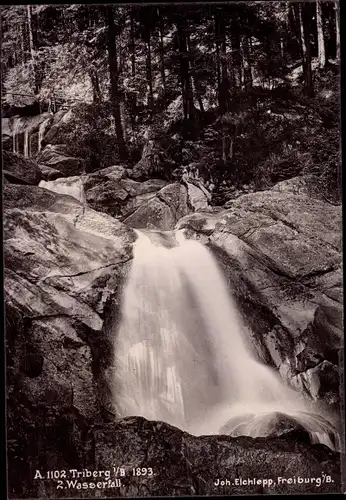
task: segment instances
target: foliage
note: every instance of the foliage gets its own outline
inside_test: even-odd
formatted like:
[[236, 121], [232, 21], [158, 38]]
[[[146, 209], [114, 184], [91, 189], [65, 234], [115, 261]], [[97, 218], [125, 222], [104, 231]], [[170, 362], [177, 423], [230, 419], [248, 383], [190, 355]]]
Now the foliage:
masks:
[[92, 104], [79, 105], [75, 110], [73, 118], [64, 131], [64, 140], [69, 146], [71, 155], [85, 159], [90, 172], [98, 170], [119, 163], [119, 158], [117, 145], [113, 135], [114, 120], [112, 118], [109, 101], [98, 105]]
[[[3, 82], [5, 92], [35, 96], [35, 85], [40, 100], [59, 96], [69, 107], [81, 101], [80, 112], [68, 131], [67, 139], [75, 154], [86, 159], [91, 171], [119, 162], [119, 126], [122, 130], [130, 166], [139, 161], [143, 148], [149, 139], [154, 140], [165, 176], [171, 180], [174, 171], [195, 162], [199, 164], [203, 177], [219, 189], [223, 186], [251, 184], [260, 189], [303, 172], [315, 172], [337, 189], [339, 162], [339, 68], [335, 61], [337, 40], [335, 3], [331, 1], [322, 2], [323, 32], [327, 63], [325, 68], [318, 68], [318, 44], [315, 2], [303, 3], [305, 43], [303, 39], [298, 13], [298, 3], [286, 2], [237, 2], [225, 4], [191, 5], [113, 5], [115, 36], [112, 41], [117, 61], [116, 76], [109, 62], [109, 29], [105, 5], [33, 5], [29, 19], [27, 6], [5, 6], [2, 10], [3, 33], [2, 38]], [[111, 93], [111, 75], [115, 76], [117, 90], [115, 98]], [[15, 104], [27, 104], [26, 97], [16, 96]], [[304, 42], [310, 53], [302, 60]], [[11, 94], [6, 94], [5, 99], [12, 105]], [[312, 85], [311, 92], [306, 92], [306, 85]], [[118, 105], [118, 117], [112, 118]], [[307, 74], [310, 70], [312, 78], [310, 84]], [[187, 104], [191, 101], [189, 117]]]

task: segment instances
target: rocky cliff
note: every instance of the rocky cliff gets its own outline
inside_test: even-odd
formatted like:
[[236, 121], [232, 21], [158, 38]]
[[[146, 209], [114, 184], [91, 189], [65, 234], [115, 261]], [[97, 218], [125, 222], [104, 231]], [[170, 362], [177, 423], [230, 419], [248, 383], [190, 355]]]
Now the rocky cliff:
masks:
[[[114, 496], [318, 492], [319, 485], [278, 482], [277, 477], [322, 478], [325, 473], [331, 478], [322, 491], [340, 491], [339, 456], [322, 445], [312, 446], [293, 437], [257, 439], [220, 436], [193, 437], [167, 425], [136, 418], [118, 421], [110, 397], [112, 342], [120, 312], [121, 292], [132, 260], [132, 245], [136, 237], [132, 227], [154, 227], [166, 230], [181, 229], [191, 238], [198, 238], [212, 249], [222, 267], [252, 336], [252, 343], [258, 357], [278, 369], [283, 378], [310, 399], [335, 407], [339, 402], [340, 372], [338, 357], [342, 339], [341, 209], [299, 191], [296, 183], [279, 184], [272, 190], [243, 195], [229, 203], [228, 208], [212, 208], [193, 185], [151, 180], [141, 183], [130, 178], [122, 167], [113, 167], [94, 174], [83, 174], [83, 202], [61, 193], [61, 178], [45, 189], [30, 181], [23, 185], [9, 176], [4, 191], [4, 241], [8, 405], [9, 493], [14, 498], [76, 496], [76, 490], [58, 492], [55, 482], [33, 480], [36, 469], [48, 470], [77, 468], [104, 469], [116, 464], [127, 466], [127, 474], [137, 467], [153, 467], [154, 476], [134, 480], [126, 474], [121, 489], [102, 491], [102, 496]], [[235, 478], [275, 479], [275, 484], [236, 484]], [[231, 479], [232, 485], [222, 489], [213, 484], [218, 479]], [[95, 491], [86, 490], [78, 496], [95, 497]], [[19, 473], [22, 479], [20, 484], [15, 480]]]

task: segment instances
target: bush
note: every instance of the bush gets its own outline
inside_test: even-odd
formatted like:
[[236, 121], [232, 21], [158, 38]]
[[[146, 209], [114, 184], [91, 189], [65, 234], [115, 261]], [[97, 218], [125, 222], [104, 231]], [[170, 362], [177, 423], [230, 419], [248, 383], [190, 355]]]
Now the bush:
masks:
[[92, 172], [119, 163], [119, 153], [110, 107], [108, 103], [104, 103], [97, 105], [95, 103], [83, 105], [79, 107], [77, 112], [66, 128], [65, 137], [64, 141], [69, 145], [71, 155], [85, 159], [87, 167], [87, 171]]

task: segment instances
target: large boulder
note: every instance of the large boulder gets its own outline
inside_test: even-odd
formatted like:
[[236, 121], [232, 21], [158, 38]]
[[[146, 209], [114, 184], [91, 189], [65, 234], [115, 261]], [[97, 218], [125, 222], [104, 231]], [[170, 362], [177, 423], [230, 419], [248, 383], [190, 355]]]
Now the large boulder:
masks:
[[[47, 432], [57, 436], [65, 442], [66, 433], [83, 432], [84, 422], [99, 418], [104, 413], [113, 419], [114, 413], [105, 371], [112, 358], [112, 333], [103, 318], [113, 316], [113, 326], [117, 319], [119, 297], [132, 255], [132, 244], [135, 238], [133, 231], [108, 215], [99, 213], [82, 205], [72, 197], [57, 194], [35, 186], [19, 186], [8, 184], [4, 188], [4, 252], [5, 274], [4, 278], [6, 327], [9, 467], [14, 478], [19, 475], [25, 484], [27, 472], [32, 479], [30, 466], [27, 462], [22, 473], [24, 458], [35, 461], [31, 453], [45, 441]], [[30, 430], [34, 421], [38, 435], [33, 436]], [[18, 456], [17, 447], [22, 450]], [[47, 456], [46, 468], [50, 460]]]
[[12, 152], [7, 151], [3, 151], [3, 174], [5, 178], [11, 183], [15, 184], [19, 184], [38, 185], [42, 177], [41, 171], [39, 167], [35, 161]]
[[244, 195], [234, 201], [229, 209], [213, 213], [208, 212], [189, 215], [181, 219], [176, 227], [185, 231], [188, 237], [198, 238], [212, 249], [222, 268], [244, 318], [252, 334], [251, 342], [258, 357], [279, 370], [282, 376], [295, 387], [299, 387], [314, 400], [324, 400], [326, 393], [328, 402], [337, 402], [340, 398], [338, 388], [339, 379], [338, 362], [339, 352], [343, 344], [343, 331], [342, 324], [343, 310], [341, 258], [341, 208], [322, 201], [276, 187], [271, 190]]
[[53, 181], [59, 178], [64, 177], [64, 174], [58, 170], [44, 165], [39, 165], [41, 172], [42, 179], [45, 181]]
[[[38, 496], [46, 498], [93, 498], [97, 497], [112, 498], [119, 496], [133, 498], [146, 497], [243, 495], [336, 493], [341, 491], [341, 471], [339, 454], [332, 452], [325, 446], [314, 446], [286, 438], [258, 438], [219, 436], [192, 436], [162, 422], [148, 421], [139, 417], [130, 417], [114, 422], [85, 428], [77, 445], [77, 436], [64, 432], [59, 437], [62, 444], [57, 447], [58, 437], [48, 433], [44, 439], [39, 438], [39, 445], [35, 446], [35, 469], [68, 470], [61, 483], [50, 479], [33, 480], [34, 474], [29, 476], [24, 488], [18, 480], [27, 471], [22, 469], [18, 477], [10, 470], [9, 487], [15, 489], [10, 498], [34, 498]], [[69, 469], [84, 470], [84, 477], [80, 478]], [[92, 475], [93, 471], [104, 471], [95, 479]], [[32, 429], [31, 435], [38, 434]], [[59, 483], [63, 489], [56, 488]]]
[[68, 110], [60, 110], [54, 114], [50, 127], [42, 141], [42, 145], [46, 146], [50, 144], [54, 145], [63, 143], [66, 138], [66, 132], [68, 129], [69, 124], [70, 124], [74, 117], [75, 109], [71, 108]]
[[147, 141], [143, 148], [141, 160], [129, 171], [129, 178], [139, 181], [147, 180], [151, 177], [157, 176], [158, 173], [161, 173], [161, 159], [158, 151], [158, 147], [156, 143], [152, 140], [147, 140]]
[[83, 159], [74, 157], [69, 154], [66, 146], [63, 144], [53, 145], [49, 144], [37, 155], [37, 162], [42, 165], [52, 168], [61, 172], [67, 176], [71, 176], [81, 174], [85, 172], [85, 163]]
[[142, 203], [136, 211], [124, 220], [125, 223], [134, 228], [146, 228], [166, 230], [172, 229], [178, 220], [183, 216], [190, 212], [188, 205], [187, 189], [181, 183], [174, 183], [166, 186], [156, 193], [156, 196]]

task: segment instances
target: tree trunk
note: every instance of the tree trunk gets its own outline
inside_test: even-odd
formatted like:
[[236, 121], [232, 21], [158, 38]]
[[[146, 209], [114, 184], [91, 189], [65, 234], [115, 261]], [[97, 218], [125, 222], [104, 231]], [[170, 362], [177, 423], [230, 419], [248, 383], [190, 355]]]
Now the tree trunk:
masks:
[[27, 4], [27, 18], [28, 24], [29, 42], [31, 61], [32, 68], [34, 80], [34, 93], [37, 94], [39, 90], [36, 67], [35, 52], [34, 47], [33, 36], [32, 21], [31, 10], [31, 6]]
[[187, 48], [186, 23], [185, 19], [178, 15], [177, 22], [177, 32], [179, 52], [180, 66], [180, 75], [182, 90], [183, 106], [184, 116], [184, 120], [189, 119], [193, 116], [194, 112], [194, 108], [192, 91], [190, 74], [189, 61], [189, 56]]
[[236, 87], [241, 88], [242, 84], [242, 60], [241, 51], [240, 34], [240, 30], [238, 18], [234, 18], [233, 20], [231, 32], [232, 50], [232, 57], [234, 68], [235, 83]]
[[219, 29], [220, 39], [221, 44], [220, 44], [221, 76], [221, 91], [223, 103], [223, 109], [226, 114], [229, 110], [229, 80], [228, 75], [227, 60], [226, 49], [227, 49], [226, 45], [225, 26], [223, 17], [220, 17]]
[[219, 12], [215, 16], [215, 40], [217, 52], [218, 83], [218, 88], [219, 106], [221, 115], [227, 113], [229, 109], [229, 99], [228, 95], [229, 91], [229, 85], [227, 65], [226, 47], [225, 28], [223, 19]]
[[152, 74], [151, 51], [151, 38], [150, 29], [148, 26], [146, 34], [146, 48], [147, 50], [146, 65], [147, 81], [149, 93], [148, 98], [148, 105], [150, 113], [151, 117], [152, 116], [154, 107], [153, 86], [152, 81]]
[[253, 83], [252, 80], [252, 70], [251, 65], [250, 54], [249, 39], [247, 35], [244, 35], [242, 39], [242, 50], [243, 56], [244, 78], [244, 82], [245, 88], [251, 88]]
[[317, 28], [318, 50], [318, 54], [319, 66], [321, 69], [324, 68], [326, 63], [325, 44], [323, 29], [322, 7], [321, 0], [317, 0], [316, 3], [316, 12]]
[[[191, 76], [192, 92], [193, 94], [196, 98], [201, 112], [204, 113], [204, 107], [203, 102], [201, 96], [201, 91], [199, 82], [194, 70], [191, 70]], [[187, 45], [188, 53], [191, 54], [191, 50], [190, 39], [189, 35], [187, 35]]]
[[215, 15], [215, 40], [218, 58], [217, 57], [219, 84], [218, 89], [219, 109], [221, 117], [222, 139], [222, 160], [225, 165], [228, 160], [228, 157], [230, 149], [228, 133], [228, 128], [224, 116], [229, 110], [229, 85], [226, 52], [226, 48], [225, 27], [222, 12], [217, 12]]
[[117, 36], [116, 27], [114, 21], [113, 5], [105, 6], [106, 12], [107, 42], [108, 54], [108, 60], [110, 76], [110, 88], [112, 111], [115, 123], [115, 127], [120, 157], [122, 160], [126, 160], [127, 156], [127, 152], [125, 144], [121, 117], [120, 102], [119, 75], [117, 55]]
[[136, 65], [135, 44], [134, 23], [134, 16], [133, 11], [131, 11], [130, 20], [130, 43], [131, 63], [131, 73], [132, 77], [135, 77], [136, 73]]
[[335, 3], [335, 9], [336, 29], [336, 57], [337, 61], [340, 61], [340, 9], [339, 0], [337, 0]]
[[160, 66], [161, 76], [163, 91], [163, 95], [165, 98], [166, 94], [166, 84], [165, 71], [164, 50], [164, 43], [163, 39], [164, 35], [164, 22], [162, 12], [162, 11], [159, 7], [158, 12], [159, 10], [159, 19], [160, 41], [160, 46], [159, 50], [160, 56]]
[[305, 91], [306, 95], [312, 97], [313, 95], [312, 69], [311, 60], [311, 49], [308, 30], [307, 28], [306, 17], [303, 4], [299, 3], [298, 9], [300, 30], [300, 34], [302, 55], [303, 68], [305, 85]]
[[21, 49], [22, 61], [22, 65], [24, 66], [26, 61], [25, 54], [24, 37], [24, 26], [22, 22], [20, 28], [20, 33]]
[[221, 108], [220, 94], [221, 82], [221, 72], [220, 51], [220, 43], [219, 28], [219, 24], [218, 15], [216, 14], [214, 15], [215, 29], [215, 35], [216, 57], [216, 70], [217, 84], [217, 88], [219, 103], [219, 107]]
[[99, 84], [99, 80], [97, 72], [95, 69], [91, 69], [90, 72], [90, 77], [92, 85], [93, 93], [93, 102], [96, 103], [100, 103], [101, 101], [101, 93]]

